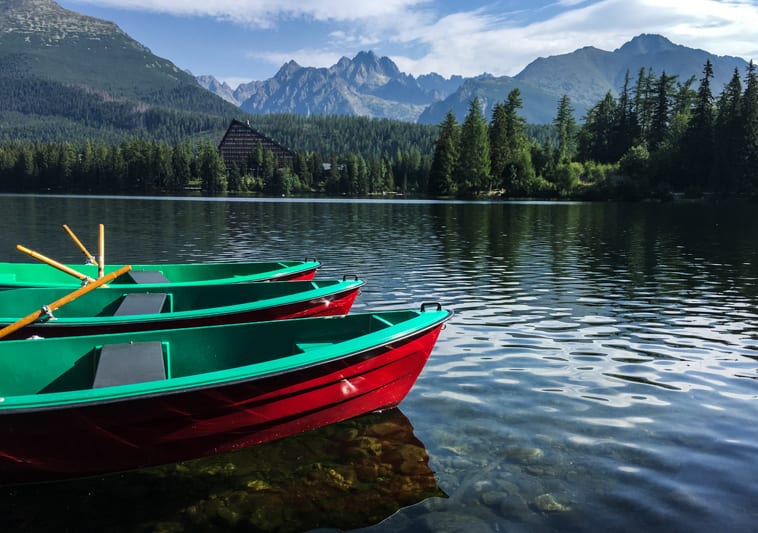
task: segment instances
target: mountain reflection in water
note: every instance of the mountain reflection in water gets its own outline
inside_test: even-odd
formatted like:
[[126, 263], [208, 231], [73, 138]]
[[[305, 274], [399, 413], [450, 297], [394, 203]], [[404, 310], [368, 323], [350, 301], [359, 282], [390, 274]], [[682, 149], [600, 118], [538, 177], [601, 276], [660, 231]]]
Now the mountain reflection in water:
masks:
[[295, 532], [324, 527], [344, 529], [363, 527], [379, 522], [401, 508], [431, 497], [445, 497], [428, 465], [428, 455], [423, 443], [416, 438], [409, 420], [399, 409], [393, 409], [380, 413], [373, 413], [296, 436], [226, 454], [115, 475], [54, 483], [0, 488], [0, 497], [8, 507], [3, 513], [4, 531], [262, 531]]

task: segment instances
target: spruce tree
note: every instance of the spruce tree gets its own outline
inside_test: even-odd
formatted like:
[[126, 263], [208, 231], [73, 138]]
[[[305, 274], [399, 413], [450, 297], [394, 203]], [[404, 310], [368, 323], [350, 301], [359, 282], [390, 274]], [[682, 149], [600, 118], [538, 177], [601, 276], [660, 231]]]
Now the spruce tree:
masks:
[[458, 162], [458, 153], [460, 142], [460, 129], [454, 114], [450, 109], [439, 127], [440, 132], [436, 144], [429, 179], [428, 192], [434, 196], [443, 196], [455, 193], [454, 173]]
[[742, 85], [739, 72], [735, 67], [732, 78], [722, 91], [717, 102], [714, 141], [715, 145], [714, 156], [714, 186], [716, 191], [724, 194], [733, 192], [737, 187], [740, 164], [739, 165], [742, 137], [741, 111], [742, 107]]
[[758, 75], [752, 59], [748, 65], [745, 82], [745, 90], [743, 95], [741, 108], [743, 131], [743, 151], [741, 159], [741, 185], [748, 193], [755, 195], [758, 190], [758, 174], [756, 170], [758, 166]]
[[574, 110], [567, 95], [564, 95], [559, 102], [556, 116], [553, 123], [557, 133], [558, 144], [556, 153], [557, 163], [568, 163], [573, 159], [576, 149], [576, 137], [577, 125], [573, 115]]
[[476, 96], [470, 103], [468, 112], [461, 129], [460, 150], [456, 175], [459, 190], [470, 192], [490, 191], [492, 185], [490, 171], [490, 149], [487, 122], [484, 120], [479, 100]]
[[707, 60], [704, 68], [691, 118], [682, 142], [681, 151], [683, 156], [681, 167], [684, 171], [684, 180], [701, 187], [707, 184], [712, 185], [712, 181], [714, 142], [713, 134], [714, 130], [714, 118], [713, 97], [710, 85], [713, 74], [713, 68], [711, 62]]

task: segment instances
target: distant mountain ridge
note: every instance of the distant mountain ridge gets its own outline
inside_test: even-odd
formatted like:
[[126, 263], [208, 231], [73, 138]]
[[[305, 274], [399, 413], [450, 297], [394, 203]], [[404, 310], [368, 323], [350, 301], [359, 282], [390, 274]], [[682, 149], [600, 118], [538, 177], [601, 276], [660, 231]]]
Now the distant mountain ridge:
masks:
[[517, 87], [521, 90], [524, 106], [521, 115], [530, 123], [549, 123], [554, 118], [559, 100], [564, 94], [569, 96], [577, 117], [581, 118], [589, 108], [599, 102], [609, 90], [615, 97], [623, 85], [625, 75], [629, 72], [631, 85], [635, 83], [640, 69], [651, 69], [656, 74], [676, 75], [682, 83], [694, 75], [696, 79], [694, 89], [701, 77], [706, 60], [710, 60], [714, 70], [712, 85], [714, 92], [719, 92], [732, 76], [735, 68], [743, 72], [748, 63], [741, 58], [715, 55], [705, 51], [677, 45], [660, 35], [641, 34], [612, 52], [590, 47], [581, 48], [571, 53], [536, 59], [514, 77], [503, 76], [489, 80], [485, 83], [474, 82], [467, 87], [465, 92], [460, 91], [426, 109], [418, 121], [424, 123], [439, 123], [450, 108], [459, 116], [464, 116], [472, 97], [479, 97], [486, 113], [496, 102], [504, 100], [510, 90]]
[[700, 79], [706, 60], [710, 60], [714, 68], [713, 88], [716, 93], [730, 80], [735, 68], [743, 72], [748, 63], [741, 58], [715, 55], [706, 51], [675, 44], [661, 35], [641, 34], [612, 52], [588, 46], [570, 53], [536, 59], [515, 76], [494, 77], [486, 74], [473, 78], [454, 76], [448, 79], [433, 73], [416, 77], [401, 72], [391, 59], [368, 52], [360, 52], [352, 60], [344, 57], [330, 68], [303, 67], [292, 61], [285, 64], [273, 78], [241, 85], [235, 90], [211, 77], [197, 78], [200, 84], [246, 111], [255, 114], [277, 113], [361, 115], [436, 124], [441, 122], [448, 110], [452, 110], [460, 122], [465, 117], [470, 100], [478, 96], [486, 114], [514, 88], [520, 89], [524, 106], [520, 114], [530, 123], [539, 124], [550, 123], [554, 117], [560, 97], [568, 94], [578, 120], [609, 91], [616, 96], [628, 71], [633, 84], [640, 69], [651, 69], [656, 74], [677, 75], [682, 83], [692, 76]]
[[180, 139], [189, 136], [219, 136], [232, 117], [240, 114], [239, 109], [200, 87], [194, 77], [167, 60], [156, 56], [147, 48], [130, 37], [115, 24], [64, 9], [52, 0], [0, 0], [0, 138], [45, 140], [49, 138], [84, 137], [115, 140], [137, 134], [151, 137]]
[[354, 115], [371, 116], [414, 122], [427, 106], [452, 94], [464, 79], [460, 75], [447, 79], [435, 73], [417, 77], [401, 72], [391, 59], [377, 56], [373, 51], [359, 53], [352, 59], [343, 56], [335, 65], [328, 68], [303, 67], [293, 61], [284, 64], [272, 79], [239, 85], [235, 90], [211, 76], [201, 76], [197, 78], [200, 84], [223, 98], [240, 106], [242, 110], [255, 114], [277, 113]]

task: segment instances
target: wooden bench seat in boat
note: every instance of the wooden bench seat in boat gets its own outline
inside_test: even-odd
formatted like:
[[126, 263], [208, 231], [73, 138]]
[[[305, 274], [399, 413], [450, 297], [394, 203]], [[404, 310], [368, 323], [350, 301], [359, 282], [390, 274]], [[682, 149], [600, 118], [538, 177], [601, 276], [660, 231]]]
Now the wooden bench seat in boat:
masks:
[[162, 343], [158, 341], [131, 343], [104, 345], [101, 349], [94, 377], [93, 388], [98, 388], [166, 379], [166, 374]]
[[167, 293], [131, 293], [124, 296], [117, 309], [114, 311], [113, 316], [122, 316], [148, 314], [156, 314], [162, 312], [167, 298]]
[[147, 270], [132, 270], [127, 273], [135, 283], [139, 284], [162, 283], [167, 283], [171, 282], [159, 271]]

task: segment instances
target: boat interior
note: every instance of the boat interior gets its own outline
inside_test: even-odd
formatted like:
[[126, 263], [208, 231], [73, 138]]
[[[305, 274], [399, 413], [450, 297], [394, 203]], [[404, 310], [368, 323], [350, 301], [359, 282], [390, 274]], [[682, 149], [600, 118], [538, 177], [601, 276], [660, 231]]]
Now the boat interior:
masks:
[[[15, 396], [62, 392], [183, 378], [255, 365], [246, 375], [267, 374], [282, 367], [282, 360], [290, 356], [314, 353], [312, 364], [361, 350], [360, 343], [350, 342], [358, 337], [388, 328], [419, 315], [414, 311], [390, 311], [381, 313], [365, 313], [341, 316], [147, 332], [0, 342], [0, 398]], [[320, 350], [341, 342], [339, 350]]]

